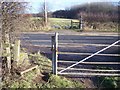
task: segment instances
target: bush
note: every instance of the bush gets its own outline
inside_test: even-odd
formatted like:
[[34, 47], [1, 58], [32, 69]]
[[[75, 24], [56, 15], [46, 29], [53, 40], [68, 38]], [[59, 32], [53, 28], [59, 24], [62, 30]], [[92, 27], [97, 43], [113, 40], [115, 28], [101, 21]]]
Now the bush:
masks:
[[69, 80], [64, 77], [57, 76], [53, 75], [51, 75], [49, 79], [47, 84], [43, 85], [42, 89], [43, 88], [83, 88], [83, 86], [78, 82], [74, 82]]
[[101, 77], [100, 80], [102, 82], [101, 85], [103, 88], [118, 88], [118, 86], [119, 86], [117, 82], [119, 79], [115, 77]]

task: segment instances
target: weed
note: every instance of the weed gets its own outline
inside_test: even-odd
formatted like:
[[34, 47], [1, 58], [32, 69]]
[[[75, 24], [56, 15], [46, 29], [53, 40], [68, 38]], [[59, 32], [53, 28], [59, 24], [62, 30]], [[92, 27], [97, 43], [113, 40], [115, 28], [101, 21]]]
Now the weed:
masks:
[[52, 64], [51, 60], [44, 56], [40, 54], [30, 54], [29, 57], [32, 61], [33, 59], [33, 63], [38, 64], [40, 71], [45, 72], [50, 72], [52, 68]]
[[[59, 76], [53, 75], [47, 72], [51, 70], [51, 62], [48, 58], [43, 56], [44, 55], [38, 54], [30, 54], [29, 57], [30, 59], [34, 60], [34, 63], [38, 64], [40, 70], [41, 70], [48, 73], [43, 77], [41, 76], [40, 80], [39, 79], [37, 83], [35, 80], [38, 79], [38, 75], [39, 76], [37, 72], [34, 70], [35, 71], [31, 71], [27, 73], [26, 72], [23, 76], [16, 78], [13, 77], [9, 78], [9, 77], [5, 79], [2, 86], [5, 88], [7, 87], [8, 88], [44, 88], [42, 89], [51, 88], [83, 88], [84, 86], [80, 83], [76, 81], [77, 82], [71, 81], [73, 80], [68, 80], [67, 78]], [[45, 68], [49, 70], [48, 71], [44, 70]], [[43, 81], [44, 79], [44, 82], [39, 81], [42, 80]]]
[[48, 81], [49, 82], [45, 84], [41, 87], [44, 88], [83, 88], [83, 86], [78, 82], [74, 82], [65, 78], [65, 77], [58, 76], [54, 75], [50, 75], [50, 77]]
[[118, 88], [119, 86], [119, 84], [117, 83], [119, 80], [119, 78], [117, 77], [100, 77], [100, 79], [101, 85], [100, 83], [101, 87], [106, 88]]

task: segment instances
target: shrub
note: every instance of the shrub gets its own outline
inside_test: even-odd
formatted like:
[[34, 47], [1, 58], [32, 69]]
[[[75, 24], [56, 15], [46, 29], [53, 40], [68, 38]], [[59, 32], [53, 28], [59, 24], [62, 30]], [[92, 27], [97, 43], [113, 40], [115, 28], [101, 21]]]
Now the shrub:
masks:
[[100, 80], [102, 82], [101, 85], [103, 88], [118, 88], [118, 86], [119, 86], [117, 82], [118, 80], [118, 78], [112, 77], [101, 77]]
[[62, 77], [54, 75], [50, 75], [50, 77], [47, 84], [43, 85], [42, 89], [43, 88], [83, 88], [82, 84], [78, 82], [74, 82], [65, 78], [66, 77]]

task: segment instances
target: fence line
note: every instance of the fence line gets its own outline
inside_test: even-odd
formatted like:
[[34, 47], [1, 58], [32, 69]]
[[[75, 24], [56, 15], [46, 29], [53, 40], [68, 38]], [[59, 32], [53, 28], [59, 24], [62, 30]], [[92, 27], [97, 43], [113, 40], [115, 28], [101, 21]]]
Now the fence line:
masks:
[[[106, 47], [101, 50], [100, 50], [97, 52], [87, 57], [76, 63], [64, 69], [59, 72], [58, 73], [58, 74], [62, 74], [63, 71], [64, 73], [64, 71], [69, 69], [75, 66], [76, 65], [80, 64], [79, 63], [83, 62], [88, 59], [89, 59], [94, 56], [102, 52], [111, 47], [120, 42], [120, 40], [117, 41], [110, 45]], [[75, 74], [74, 73], [74, 75], [75, 75]], [[119, 76], [120, 76], [120, 75], [119, 74]]]

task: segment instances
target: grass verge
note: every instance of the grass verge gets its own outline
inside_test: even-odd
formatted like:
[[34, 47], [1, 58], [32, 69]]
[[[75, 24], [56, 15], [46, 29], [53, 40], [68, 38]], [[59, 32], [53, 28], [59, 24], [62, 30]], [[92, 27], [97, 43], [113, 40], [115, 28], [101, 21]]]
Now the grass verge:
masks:
[[44, 88], [42, 89], [49, 88], [81, 88], [85, 87], [79, 82], [77, 82], [70, 80], [69, 80], [64, 77], [60, 76], [56, 76], [52, 74], [51, 73], [51, 62], [48, 58], [43, 56], [44, 55], [38, 54], [30, 54], [29, 57], [30, 58], [32, 63], [37, 64], [39, 67], [39, 71], [41, 72], [39, 72], [36, 70], [35, 70], [28, 72], [21, 76], [16, 74], [14, 75], [12, 75], [6, 76], [2, 84], [2, 88]]
[[[110, 77], [106, 76], [102, 76], [100, 77], [99, 78], [99, 83], [100, 81], [98, 88], [120, 88], [120, 77]], [[109, 67], [104, 67], [106, 66], [102, 67], [104, 66], [100, 67], [102, 66], [98, 66], [95, 68], [100, 69], [105, 70], [103, 69], [108, 70], [115, 70], [113, 68]]]

